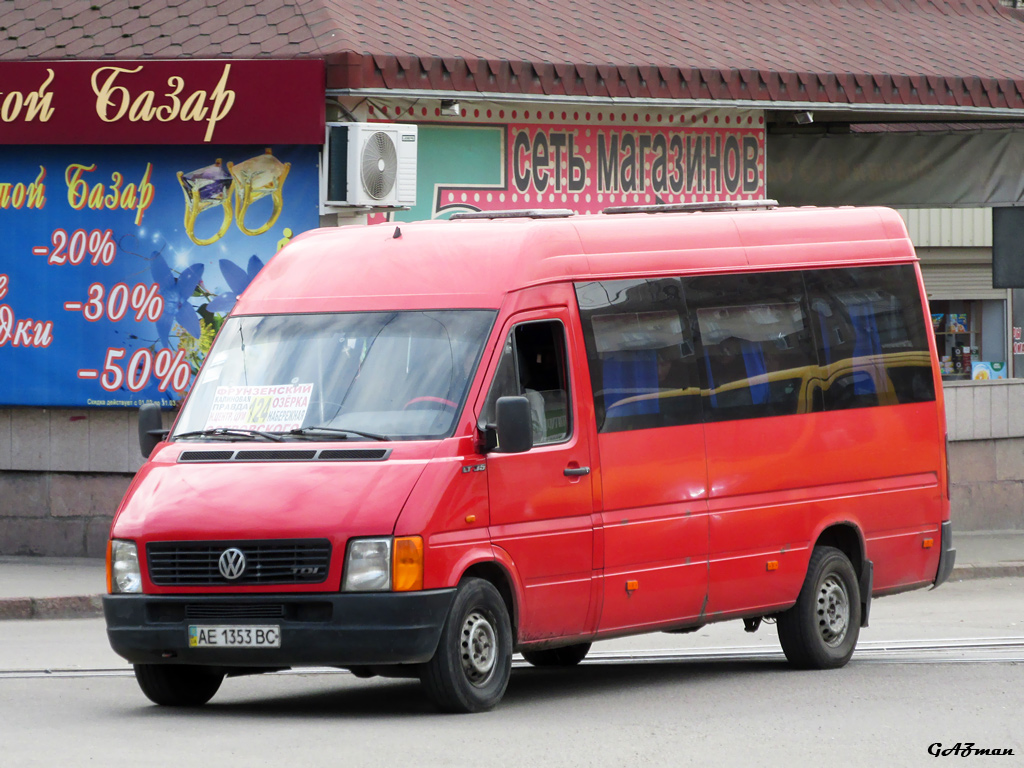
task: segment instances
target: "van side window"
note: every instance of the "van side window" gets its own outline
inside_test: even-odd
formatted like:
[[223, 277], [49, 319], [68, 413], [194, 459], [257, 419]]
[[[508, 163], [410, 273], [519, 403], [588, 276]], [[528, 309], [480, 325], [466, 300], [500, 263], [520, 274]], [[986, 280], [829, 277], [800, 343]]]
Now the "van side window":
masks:
[[701, 419], [699, 380], [681, 279], [676, 278], [598, 281], [578, 283], [575, 287], [582, 320], [599, 432], [611, 432], [698, 423]]
[[704, 411], [706, 420], [715, 421], [787, 415], [823, 410], [817, 383], [817, 357], [807, 309], [801, 272], [769, 274], [699, 277], [685, 280], [687, 297], [701, 343]]
[[805, 275], [822, 373], [821, 380], [826, 410], [834, 410], [935, 400], [935, 395], [927, 333], [916, 276], [912, 265], [808, 271]]
[[499, 397], [522, 395], [530, 401], [535, 446], [566, 441], [571, 433], [571, 408], [569, 403], [565, 331], [560, 321], [542, 321], [521, 324], [515, 327], [506, 339], [502, 355], [479, 421], [481, 426], [495, 423], [496, 402]]

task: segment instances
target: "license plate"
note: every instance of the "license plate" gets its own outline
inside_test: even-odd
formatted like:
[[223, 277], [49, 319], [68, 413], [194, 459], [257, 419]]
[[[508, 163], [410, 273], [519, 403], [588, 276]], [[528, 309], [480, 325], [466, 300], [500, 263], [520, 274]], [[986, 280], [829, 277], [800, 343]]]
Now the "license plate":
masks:
[[188, 630], [189, 647], [194, 648], [222, 647], [229, 648], [279, 648], [281, 643], [281, 635], [279, 626], [241, 626], [237, 625], [221, 626], [189, 625]]

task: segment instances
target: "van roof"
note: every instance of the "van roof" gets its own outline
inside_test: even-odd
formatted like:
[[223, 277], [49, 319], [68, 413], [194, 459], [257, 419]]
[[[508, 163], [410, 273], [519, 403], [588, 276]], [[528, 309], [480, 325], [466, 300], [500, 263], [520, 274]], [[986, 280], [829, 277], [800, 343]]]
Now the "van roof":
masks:
[[795, 208], [718, 212], [601, 214], [548, 218], [509, 218], [389, 223], [317, 229], [298, 236], [267, 264], [236, 304], [233, 314], [263, 314], [396, 309], [499, 308], [508, 292], [531, 286], [560, 281], [674, 274], [696, 274], [905, 262], [916, 259], [902, 218], [890, 208]]

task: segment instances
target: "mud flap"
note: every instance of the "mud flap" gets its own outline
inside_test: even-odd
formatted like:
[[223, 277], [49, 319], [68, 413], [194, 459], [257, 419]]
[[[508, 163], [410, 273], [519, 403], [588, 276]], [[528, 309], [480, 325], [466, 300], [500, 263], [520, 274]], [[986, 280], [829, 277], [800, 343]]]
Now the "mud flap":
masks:
[[869, 560], [865, 560], [861, 572], [859, 582], [861, 609], [861, 627], [868, 627], [869, 613], [872, 595], [873, 579], [873, 563]]
[[950, 576], [954, 566], [956, 557], [956, 550], [952, 544], [952, 527], [950, 521], [946, 521], [941, 524], [941, 545], [940, 558], [935, 581], [933, 583], [932, 589], [936, 588], [946, 581]]

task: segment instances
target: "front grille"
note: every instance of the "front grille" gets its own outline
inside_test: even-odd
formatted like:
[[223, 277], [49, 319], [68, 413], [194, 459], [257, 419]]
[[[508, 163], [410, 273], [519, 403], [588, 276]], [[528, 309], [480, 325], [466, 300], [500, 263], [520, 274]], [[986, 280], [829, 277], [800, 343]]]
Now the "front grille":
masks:
[[178, 458], [178, 462], [224, 462], [231, 461], [254, 462], [324, 461], [382, 461], [388, 459], [392, 449], [368, 449], [322, 449], [318, 451], [309, 449], [299, 450], [287, 449], [241, 450], [193, 450], [183, 451]]
[[285, 608], [283, 604], [244, 604], [222, 603], [211, 603], [207, 604], [189, 604], [185, 606], [185, 619], [276, 619], [285, 617]]
[[[324, 582], [327, 578], [331, 554], [330, 541], [323, 539], [306, 540], [264, 541], [168, 542], [148, 543], [146, 548], [150, 580], [157, 586], [231, 586], [313, 584]], [[218, 566], [221, 555], [229, 548], [241, 550], [247, 563], [241, 577], [229, 580], [222, 575]]]
[[237, 602], [213, 596], [204, 596], [204, 602], [194, 602], [176, 597], [159, 597], [146, 600], [146, 616], [149, 623], [179, 623], [187, 621], [219, 622], [232, 623], [257, 621], [319, 623], [330, 622], [333, 615], [333, 605], [330, 600], [312, 599], [307, 595], [279, 603]]
[[345, 449], [341, 450], [333, 449], [326, 449], [321, 451], [318, 457], [321, 460], [335, 460], [348, 461], [371, 460], [383, 460], [387, 458], [389, 451], [385, 449]]
[[239, 450], [235, 457], [235, 460], [244, 461], [293, 461], [310, 460], [314, 458], [316, 454], [316, 450]]
[[179, 457], [179, 462], [208, 461], [226, 461], [231, 459], [234, 453], [232, 450], [223, 450], [221, 451], [183, 451]]

